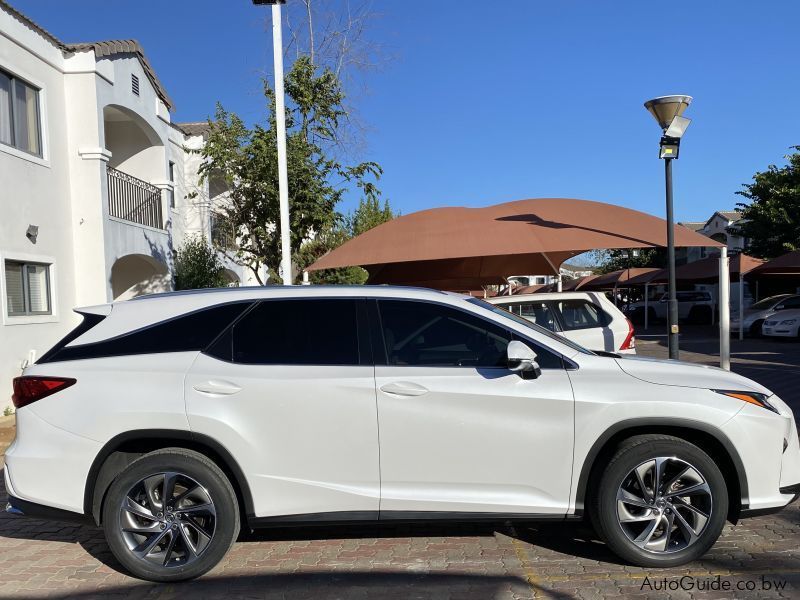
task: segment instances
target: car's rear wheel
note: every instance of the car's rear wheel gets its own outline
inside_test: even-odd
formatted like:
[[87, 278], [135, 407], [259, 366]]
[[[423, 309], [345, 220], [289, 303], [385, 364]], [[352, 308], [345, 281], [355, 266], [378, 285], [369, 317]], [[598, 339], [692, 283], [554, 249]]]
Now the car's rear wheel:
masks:
[[717, 540], [725, 523], [728, 507], [727, 489], [721, 472], [712, 459], [698, 447], [680, 438], [660, 435], [644, 435], [631, 438], [622, 443], [598, 479], [591, 506], [593, 522], [611, 550], [624, 559], [639, 566], [664, 567], [684, 564], [702, 556]]
[[209, 571], [223, 558], [237, 537], [239, 530], [239, 513], [236, 495], [224, 473], [211, 460], [196, 452], [178, 448], [168, 448], [144, 455], [129, 465], [112, 483], [103, 504], [103, 524], [106, 538], [115, 557], [135, 576], [152, 581], [164, 582], [191, 579]]

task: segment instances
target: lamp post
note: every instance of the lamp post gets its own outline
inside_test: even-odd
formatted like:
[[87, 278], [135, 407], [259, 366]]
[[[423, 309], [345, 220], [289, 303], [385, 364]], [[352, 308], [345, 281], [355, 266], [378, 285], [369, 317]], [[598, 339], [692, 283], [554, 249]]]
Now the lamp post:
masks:
[[275, 76], [276, 122], [277, 152], [278, 156], [280, 233], [281, 239], [281, 275], [284, 285], [292, 285], [292, 273], [288, 192], [288, 180], [286, 138], [284, 85], [281, 6], [286, 0], [252, 0], [254, 5], [271, 5], [272, 10], [274, 70]]
[[666, 208], [667, 226], [668, 268], [668, 317], [669, 329], [668, 342], [670, 359], [679, 359], [678, 338], [679, 334], [678, 317], [678, 307], [676, 289], [674, 231], [672, 171], [672, 160], [678, 158], [680, 141], [691, 120], [681, 116], [692, 100], [692, 96], [682, 95], [673, 95], [660, 97], [647, 101], [644, 105], [657, 121], [663, 132], [660, 142], [659, 157], [665, 161]]

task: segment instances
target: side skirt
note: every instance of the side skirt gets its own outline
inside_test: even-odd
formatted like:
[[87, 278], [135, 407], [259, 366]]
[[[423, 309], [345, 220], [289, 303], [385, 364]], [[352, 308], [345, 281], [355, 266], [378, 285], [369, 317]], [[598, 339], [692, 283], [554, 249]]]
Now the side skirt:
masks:
[[247, 520], [250, 529], [256, 529], [274, 527], [290, 527], [323, 526], [350, 524], [402, 524], [440, 522], [461, 523], [501, 523], [509, 521], [520, 522], [550, 522], [579, 521], [583, 518], [581, 514], [573, 515], [525, 513], [501, 513], [438, 511], [344, 511], [340, 512], [314, 513], [263, 517], [249, 516]]

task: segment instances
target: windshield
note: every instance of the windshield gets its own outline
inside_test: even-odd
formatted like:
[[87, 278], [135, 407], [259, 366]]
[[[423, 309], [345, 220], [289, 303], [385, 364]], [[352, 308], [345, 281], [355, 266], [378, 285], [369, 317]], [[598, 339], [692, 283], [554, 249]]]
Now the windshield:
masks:
[[775, 304], [782, 300], [786, 298], [786, 296], [773, 296], [761, 300], [753, 304], [749, 308], [749, 310], [763, 310], [772, 308]]
[[488, 310], [495, 314], [511, 320], [528, 328], [544, 336], [584, 354], [595, 355], [593, 352], [566, 338], [538, 325], [523, 317], [514, 314], [502, 307], [491, 304], [476, 298], [468, 298], [467, 301], [475, 305]]

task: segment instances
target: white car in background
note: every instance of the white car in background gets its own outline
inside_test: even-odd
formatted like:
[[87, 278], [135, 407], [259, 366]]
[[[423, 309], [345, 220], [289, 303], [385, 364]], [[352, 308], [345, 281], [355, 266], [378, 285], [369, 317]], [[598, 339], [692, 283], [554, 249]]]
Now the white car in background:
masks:
[[[781, 294], [759, 300], [744, 311], [743, 327], [744, 333], [754, 336], [762, 335], [762, 327], [767, 319], [774, 320], [782, 320], [784, 315], [776, 315], [776, 313], [793, 309], [800, 309], [800, 295], [794, 294]], [[736, 334], [739, 328], [739, 314], [734, 311], [731, 315], [731, 333]]]
[[624, 354], [635, 354], [635, 337], [632, 322], [601, 292], [555, 292], [510, 296], [500, 296], [488, 299], [490, 303], [506, 309], [514, 314], [525, 318], [549, 330], [559, 334], [589, 349]]
[[762, 335], [770, 337], [800, 338], [800, 309], [792, 309], [790, 310], [784, 310], [775, 313], [765, 320], [762, 327]]
[[[684, 321], [689, 323], [704, 324], [711, 322], [713, 313], [716, 308], [716, 303], [710, 292], [703, 290], [688, 290], [686, 291], [677, 291], [676, 296], [678, 303], [678, 317], [680, 321]], [[668, 320], [668, 294], [664, 293], [659, 300], [648, 301], [649, 320]], [[629, 304], [625, 308], [626, 314], [634, 319], [643, 319], [645, 305], [644, 300]]]

